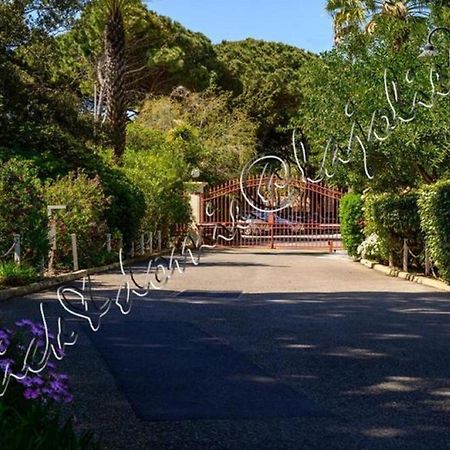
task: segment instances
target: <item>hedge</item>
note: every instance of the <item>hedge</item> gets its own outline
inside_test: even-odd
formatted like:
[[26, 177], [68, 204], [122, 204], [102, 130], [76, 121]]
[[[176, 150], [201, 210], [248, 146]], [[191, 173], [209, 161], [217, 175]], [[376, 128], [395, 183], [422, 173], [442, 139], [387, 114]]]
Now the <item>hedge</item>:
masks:
[[422, 189], [419, 201], [421, 224], [422, 228], [426, 235], [426, 242], [433, 262], [439, 271], [439, 275], [446, 281], [450, 283], [450, 180], [444, 180]]
[[13, 234], [21, 234], [22, 261], [37, 265], [48, 252], [47, 225], [47, 214], [46, 205], [43, 194], [43, 186], [37, 175], [37, 168], [32, 162], [17, 158], [13, 158], [3, 163], [0, 160], [0, 254], [4, 254], [11, 246], [13, 241]]
[[357, 256], [357, 249], [364, 239], [363, 226], [363, 201], [360, 194], [352, 193], [348, 193], [342, 197], [340, 204], [340, 213], [341, 233], [344, 246], [350, 256]]
[[370, 194], [365, 197], [365, 208], [366, 234], [376, 233], [380, 240], [381, 252], [381, 256], [386, 262], [391, 254], [394, 264], [400, 264], [402, 256], [401, 252], [405, 238], [408, 240], [408, 245], [415, 254], [422, 253], [424, 248], [424, 239], [422, 231], [418, 205], [419, 194], [414, 191], [402, 194], [386, 193], [376, 195]]

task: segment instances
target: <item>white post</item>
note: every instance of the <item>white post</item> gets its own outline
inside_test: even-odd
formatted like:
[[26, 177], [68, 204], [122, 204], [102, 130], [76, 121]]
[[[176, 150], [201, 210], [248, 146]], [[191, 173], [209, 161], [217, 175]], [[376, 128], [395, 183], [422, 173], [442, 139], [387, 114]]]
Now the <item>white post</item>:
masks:
[[145, 255], [145, 238], [144, 233], [141, 233], [140, 241], [140, 245], [141, 255]]
[[14, 234], [14, 262], [19, 265], [20, 264], [21, 252], [21, 239], [20, 234]]
[[50, 246], [49, 255], [49, 260], [48, 269], [51, 275], [52, 273], [53, 275], [53, 270], [55, 255], [56, 250], [57, 246], [56, 237], [56, 225], [53, 218], [52, 221], [50, 225], [49, 233], [48, 237]]
[[71, 234], [72, 247], [73, 261], [73, 269], [75, 272], [79, 270], [78, 260], [77, 243], [77, 239], [76, 234]]
[[106, 248], [108, 253], [111, 253], [112, 249], [111, 242], [111, 233], [107, 233], [109, 234], [106, 234]]
[[403, 271], [406, 272], [408, 271], [408, 262], [409, 250], [407, 242], [407, 239], [404, 239], [403, 252]]
[[150, 232], [149, 243], [150, 243], [149, 248], [150, 254], [153, 254], [153, 232]]
[[161, 252], [162, 250], [162, 234], [160, 230], [158, 232], [158, 252]]
[[52, 216], [53, 212], [67, 209], [67, 205], [48, 205], [47, 208], [48, 221], [50, 226], [48, 234], [48, 238], [50, 246], [49, 255], [49, 261], [48, 270], [51, 275], [53, 273], [53, 269], [55, 254], [57, 246], [56, 241], [56, 223]]

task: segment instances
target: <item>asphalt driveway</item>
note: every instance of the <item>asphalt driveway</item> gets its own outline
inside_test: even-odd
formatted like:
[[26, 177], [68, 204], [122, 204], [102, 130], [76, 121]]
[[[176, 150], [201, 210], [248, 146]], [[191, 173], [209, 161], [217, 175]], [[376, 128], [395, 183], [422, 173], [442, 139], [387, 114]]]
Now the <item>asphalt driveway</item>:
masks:
[[[114, 312], [104, 318], [103, 331], [94, 334], [84, 325], [79, 326], [80, 340], [64, 360], [64, 368], [71, 376], [75, 393], [74, 411], [79, 428], [94, 428], [110, 449], [417, 449], [447, 449], [450, 445], [450, 294], [401, 280], [389, 278], [354, 263], [343, 254], [310, 254], [292, 251], [266, 251], [242, 250], [217, 252], [206, 255], [198, 267], [188, 267], [185, 274], [175, 274], [162, 291], [153, 291], [146, 298], [136, 299], [131, 314], [127, 316]], [[38, 300], [46, 300], [55, 316], [60, 313], [52, 291], [28, 298], [11, 300], [0, 306], [5, 321], [38, 315]], [[106, 274], [96, 277], [98, 293], [112, 296], [117, 290], [117, 274]], [[142, 278], [144, 267], [136, 268], [138, 280]]]

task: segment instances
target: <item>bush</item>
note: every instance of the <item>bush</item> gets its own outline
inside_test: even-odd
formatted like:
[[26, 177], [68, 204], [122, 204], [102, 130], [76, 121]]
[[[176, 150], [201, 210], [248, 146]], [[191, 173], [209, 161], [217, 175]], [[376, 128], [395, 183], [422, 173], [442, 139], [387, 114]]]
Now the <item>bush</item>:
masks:
[[405, 238], [408, 242], [408, 245], [414, 254], [418, 254], [423, 252], [424, 246], [424, 239], [421, 229], [418, 205], [418, 192], [411, 192], [403, 194], [386, 193], [377, 195], [367, 195], [365, 199], [365, 204], [364, 208], [366, 225], [365, 228], [366, 236], [375, 233], [379, 238], [380, 250], [382, 262], [387, 262], [392, 255], [394, 264], [400, 264], [402, 258], [401, 253]]
[[357, 251], [358, 256], [365, 259], [374, 260], [379, 260], [381, 254], [380, 241], [378, 237], [375, 233], [373, 233], [369, 236], [358, 246]]
[[104, 167], [99, 171], [105, 195], [111, 199], [109, 206], [106, 212], [106, 219], [110, 230], [117, 230], [122, 234], [124, 243], [129, 243], [137, 236], [142, 219], [145, 213], [145, 197], [139, 186], [132, 182], [123, 171], [116, 167]]
[[421, 225], [426, 237], [426, 243], [429, 250], [432, 260], [438, 269], [440, 275], [445, 281], [450, 282], [450, 180], [446, 180], [424, 188], [421, 193], [419, 201]]
[[102, 263], [104, 251], [104, 246], [108, 229], [105, 217], [111, 201], [105, 194], [99, 177], [89, 178], [82, 170], [77, 173], [72, 173], [47, 185], [46, 196], [48, 204], [67, 205], [67, 209], [54, 213], [57, 230], [57, 254], [56, 263], [64, 267], [72, 267], [72, 255], [71, 234], [75, 233], [77, 237], [78, 251], [80, 267], [89, 267]]
[[145, 150], [141, 151], [127, 150], [124, 156], [124, 172], [130, 180], [140, 188], [145, 197], [145, 214], [141, 223], [141, 232], [147, 232], [161, 230], [164, 237], [170, 232], [172, 227], [177, 224], [187, 224], [190, 220], [190, 208], [187, 196], [184, 191], [184, 183], [186, 167], [182, 159], [168, 149], [163, 147], [158, 153]]
[[361, 195], [354, 193], [349, 193], [344, 195], [340, 203], [340, 215], [341, 233], [344, 245], [347, 251], [350, 256], [357, 256], [357, 252], [358, 246], [364, 241], [363, 224], [363, 203]]
[[43, 195], [42, 185], [37, 176], [37, 169], [33, 164], [27, 161], [12, 158], [4, 163], [0, 169], [0, 253], [4, 254], [11, 246], [13, 241], [13, 234], [21, 234], [21, 240], [22, 260], [35, 265], [39, 264], [48, 251], [47, 226], [47, 219], [46, 206]]
[[17, 286], [26, 285], [38, 280], [39, 277], [37, 271], [33, 267], [26, 265], [19, 265], [13, 262], [6, 262], [4, 263], [0, 263], [0, 285], [9, 286]]
[[[0, 328], [0, 374], [4, 375], [21, 374], [18, 378], [12, 376], [4, 394], [0, 399], [0, 448], [12, 450], [83, 449], [95, 449], [101, 447], [94, 441], [91, 432], [80, 435], [76, 434], [71, 420], [62, 418], [60, 405], [70, 403], [73, 399], [70, 392], [68, 375], [58, 372], [53, 362], [47, 360], [45, 369], [37, 373], [28, 372], [23, 374], [22, 366], [26, 357], [31, 367], [43, 357], [40, 351], [28, 353], [30, 342], [36, 343], [36, 349], [43, 349], [48, 338], [48, 344], [58, 348], [55, 335], [50, 334], [46, 335], [44, 325], [23, 319], [16, 322], [14, 330]], [[60, 351], [56, 349], [58, 357], [64, 356]]]
[[14, 450], [22, 450], [26, 449], [41, 450], [53, 449], [82, 450], [95, 450], [101, 448], [100, 444], [94, 440], [92, 433], [85, 433], [79, 436], [74, 430], [72, 420], [69, 419], [63, 422], [58, 415], [50, 412], [46, 406], [33, 404], [24, 411], [18, 411], [12, 406], [7, 406], [0, 400], [0, 447], [5, 449]]

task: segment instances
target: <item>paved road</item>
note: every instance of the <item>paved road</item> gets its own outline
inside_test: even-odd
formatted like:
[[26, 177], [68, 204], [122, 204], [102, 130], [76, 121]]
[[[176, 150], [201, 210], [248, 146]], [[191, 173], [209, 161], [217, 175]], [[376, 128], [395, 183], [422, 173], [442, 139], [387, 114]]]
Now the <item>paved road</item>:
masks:
[[[94, 427], [110, 449], [209, 449], [445, 449], [450, 447], [450, 295], [371, 271], [339, 254], [308, 254], [289, 251], [265, 251], [243, 250], [212, 253], [206, 256], [198, 267], [188, 267], [184, 274], [175, 274], [163, 290], [137, 301], [130, 316], [111, 315], [106, 317], [103, 338], [97, 338], [80, 327], [80, 343], [71, 350], [63, 364], [74, 380], [76, 418], [80, 427]], [[220, 343], [219, 355], [228, 355], [223, 366], [256, 371], [251, 382], [284, 385], [300, 403], [298, 418], [292, 412], [292, 405], [284, 418], [275, 400], [273, 414], [252, 415], [250, 407], [224, 418], [209, 404], [203, 417], [167, 419], [150, 422], [136, 417], [136, 379], [142, 390], [141, 398], [148, 407], [148, 392], [154, 392], [158, 382], [172, 383], [170, 372], [163, 380], [165, 363], [173, 354], [163, 346], [174, 341], [160, 336], [165, 329], [168, 334], [185, 333], [176, 343], [179, 348], [185, 340]], [[55, 315], [59, 311], [50, 292], [32, 298], [13, 300], [0, 306], [5, 320], [36, 313], [38, 300], [47, 300]], [[221, 364], [206, 365], [212, 351], [205, 351], [203, 364], [194, 358], [199, 377], [186, 376], [186, 386], [192, 385], [201, 404], [207, 391], [223, 401], [209, 381], [202, 393], [200, 380], [204, 373], [221, 375]], [[97, 276], [98, 288], [109, 294], [116, 292], [117, 274]], [[108, 334], [112, 343], [112, 357], [104, 353]], [[155, 354], [161, 364], [145, 364], [146, 351], [154, 363]], [[303, 400], [322, 412], [317, 414], [302, 405]], [[128, 369], [133, 386], [122, 375]], [[122, 358], [128, 347], [130, 363]], [[170, 391], [167, 396], [176, 400], [177, 392]], [[115, 337], [108, 322], [119, 331]], [[164, 397], [154, 403], [164, 407]], [[136, 340], [128, 340], [124, 330]], [[286, 390], [275, 395], [285, 395]]]

